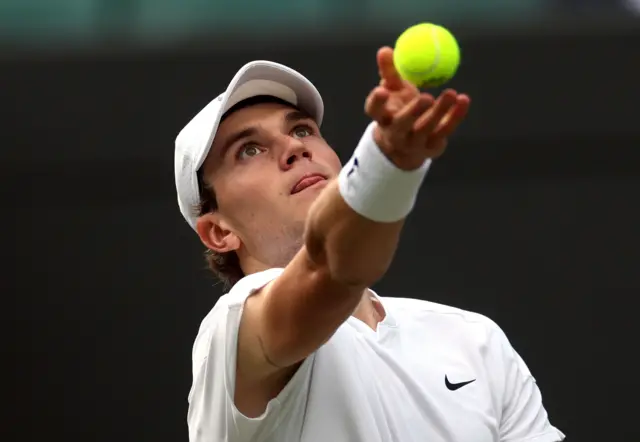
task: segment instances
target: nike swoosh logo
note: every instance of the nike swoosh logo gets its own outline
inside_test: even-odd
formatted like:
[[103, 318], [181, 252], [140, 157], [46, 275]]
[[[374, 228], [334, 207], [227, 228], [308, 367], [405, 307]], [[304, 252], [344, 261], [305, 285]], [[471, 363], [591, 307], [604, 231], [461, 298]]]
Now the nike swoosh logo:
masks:
[[459, 389], [475, 381], [477, 379], [475, 379], [468, 381], [456, 383], [451, 383], [448, 379], [447, 375], [445, 375], [445, 384], [448, 389], [452, 391], [458, 390]]

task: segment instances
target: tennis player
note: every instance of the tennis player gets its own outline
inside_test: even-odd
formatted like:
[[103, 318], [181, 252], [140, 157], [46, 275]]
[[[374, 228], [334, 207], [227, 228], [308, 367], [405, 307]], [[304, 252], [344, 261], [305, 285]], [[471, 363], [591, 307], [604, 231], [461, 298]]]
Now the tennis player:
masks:
[[[273, 62], [255, 61], [243, 66], [225, 90], [194, 117], [176, 138], [175, 175], [180, 210], [207, 249], [207, 258], [213, 271], [231, 287], [203, 320], [193, 348], [193, 382], [189, 397], [188, 425], [190, 442], [391, 442], [558, 442], [565, 436], [549, 422], [535, 379], [496, 323], [479, 314], [420, 300], [378, 296], [368, 288], [383, 277], [392, 261], [405, 219], [411, 212], [431, 162], [446, 150], [447, 140], [467, 114], [470, 98], [448, 89], [436, 99], [400, 79], [394, 67], [392, 48], [382, 48], [376, 56], [382, 82], [366, 98], [365, 111], [372, 121], [345, 167], [322, 136], [323, 100], [312, 83], [296, 71]], [[416, 288], [424, 275], [415, 275]]]

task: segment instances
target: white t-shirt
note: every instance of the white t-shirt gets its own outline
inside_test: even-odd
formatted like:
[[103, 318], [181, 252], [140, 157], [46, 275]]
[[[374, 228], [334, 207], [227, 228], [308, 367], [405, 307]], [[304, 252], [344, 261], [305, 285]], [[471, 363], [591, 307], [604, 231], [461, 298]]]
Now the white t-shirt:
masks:
[[281, 274], [282, 269], [272, 269], [245, 277], [220, 299], [203, 321], [193, 349], [193, 384], [189, 396], [188, 422], [190, 442], [412, 442], [556, 442], [564, 439], [564, 435], [550, 424], [535, 380], [500, 328], [485, 316], [421, 300], [393, 298], [379, 298], [387, 314], [375, 331], [353, 316], [342, 324], [328, 342], [307, 358], [280, 394], [269, 403], [263, 415], [257, 418], [246, 418], [233, 404], [238, 329], [244, 302], [250, 294]]

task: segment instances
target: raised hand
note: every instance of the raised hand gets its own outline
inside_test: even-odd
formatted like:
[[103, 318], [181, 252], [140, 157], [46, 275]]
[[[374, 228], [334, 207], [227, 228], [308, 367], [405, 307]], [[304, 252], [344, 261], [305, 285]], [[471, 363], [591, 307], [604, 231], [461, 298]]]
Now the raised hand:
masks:
[[372, 90], [365, 102], [365, 112], [378, 123], [374, 133], [375, 140], [380, 148], [397, 167], [407, 170], [412, 170], [421, 166], [427, 158], [437, 158], [446, 150], [448, 137], [453, 133], [466, 116], [470, 105], [470, 98], [451, 89], [444, 90], [436, 100], [431, 94], [422, 92], [409, 82], [402, 80], [393, 63], [393, 48], [383, 47], [377, 52], [377, 62], [381, 79], [380, 85]]

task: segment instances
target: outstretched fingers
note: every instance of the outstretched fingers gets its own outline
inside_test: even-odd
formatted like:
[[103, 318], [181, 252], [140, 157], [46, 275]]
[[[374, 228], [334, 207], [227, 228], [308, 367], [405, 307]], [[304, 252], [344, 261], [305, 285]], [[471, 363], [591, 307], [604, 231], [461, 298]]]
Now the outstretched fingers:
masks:
[[435, 128], [432, 137], [441, 139], [446, 138], [452, 135], [463, 121], [467, 115], [470, 107], [470, 99], [467, 95], [461, 94], [457, 96], [456, 103], [440, 121], [439, 125]]
[[404, 83], [395, 66], [393, 58], [393, 49], [389, 47], [381, 47], [377, 54], [377, 61], [379, 73], [382, 83], [385, 87], [392, 91], [403, 89]]

